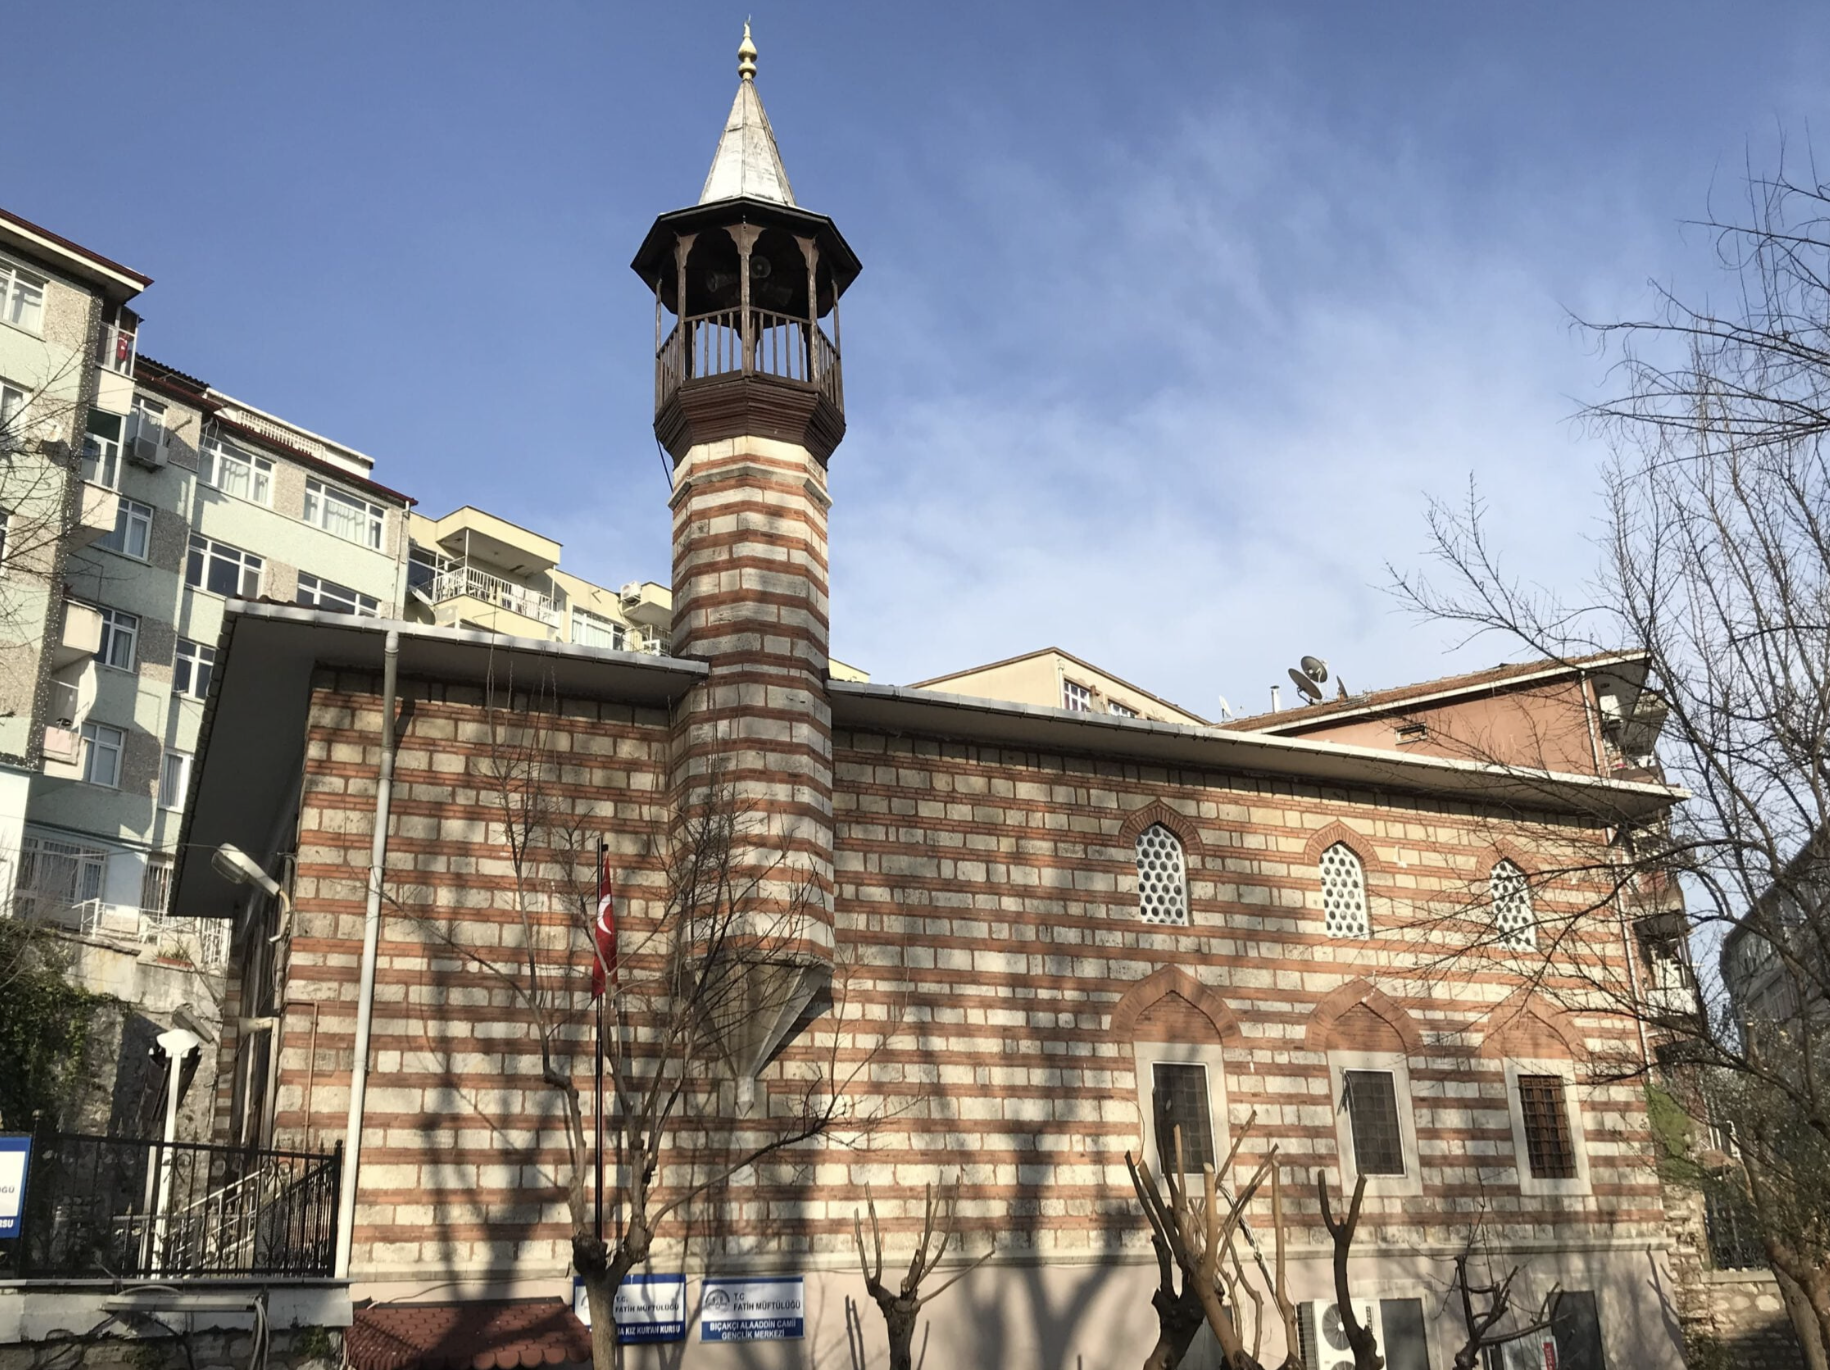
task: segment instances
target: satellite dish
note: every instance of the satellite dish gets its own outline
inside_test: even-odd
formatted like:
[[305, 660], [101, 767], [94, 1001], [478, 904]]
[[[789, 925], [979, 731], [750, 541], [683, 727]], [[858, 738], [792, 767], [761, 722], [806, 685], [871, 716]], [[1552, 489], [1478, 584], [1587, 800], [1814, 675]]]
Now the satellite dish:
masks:
[[1218, 696], [1218, 704], [1219, 710], [1223, 719], [1232, 719], [1235, 715], [1234, 710], [1224, 695]]
[[1289, 668], [1288, 675], [1300, 693], [1310, 702], [1320, 702], [1323, 696], [1319, 686], [1307, 675], [1295, 668]]
[[1319, 684], [1328, 681], [1329, 673], [1327, 662], [1312, 655], [1306, 655], [1301, 658], [1299, 665], [1302, 673], [1315, 683]]

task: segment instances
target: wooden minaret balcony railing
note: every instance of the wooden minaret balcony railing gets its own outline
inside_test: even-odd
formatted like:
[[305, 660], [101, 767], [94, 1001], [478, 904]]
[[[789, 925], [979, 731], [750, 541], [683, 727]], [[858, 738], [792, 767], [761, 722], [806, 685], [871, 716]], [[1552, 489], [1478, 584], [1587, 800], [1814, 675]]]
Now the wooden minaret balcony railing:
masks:
[[760, 310], [729, 309], [693, 316], [675, 324], [657, 341], [655, 406], [660, 413], [683, 384], [748, 373], [812, 387], [838, 408], [843, 409], [842, 375], [838, 347], [817, 321]]

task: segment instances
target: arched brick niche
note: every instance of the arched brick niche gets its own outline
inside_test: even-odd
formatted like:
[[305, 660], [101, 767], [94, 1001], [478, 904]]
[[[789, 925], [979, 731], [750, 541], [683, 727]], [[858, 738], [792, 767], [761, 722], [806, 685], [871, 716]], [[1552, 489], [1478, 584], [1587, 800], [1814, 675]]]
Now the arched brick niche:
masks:
[[1132, 985], [1114, 1008], [1110, 1020], [1110, 1034], [1120, 1041], [1153, 1041], [1218, 1044], [1238, 1036], [1238, 1018], [1219, 994], [1176, 967], [1164, 967]]
[[1312, 833], [1305, 844], [1302, 860], [1310, 868], [1318, 867], [1324, 851], [1337, 843], [1346, 845], [1359, 860], [1364, 871], [1369, 874], [1385, 870], [1374, 850], [1372, 837], [1335, 820]]
[[1479, 1050], [1480, 1056], [1490, 1059], [1583, 1059], [1588, 1053], [1581, 1033], [1567, 1012], [1526, 986], [1499, 1002], [1483, 1019], [1484, 1032]]
[[1319, 1054], [1331, 1051], [1386, 1052], [1412, 1056], [1423, 1054], [1423, 1037], [1409, 1011], [1362, 977], [1337, 987], [1320, 1000], [1310, 1014], [1305, 1035], [1305, 1049]]
[[1200, 851], [1202, 846], [1198, 829], [1186, 816], [1160, 800], [1155, 800], [1128, 814], [1120, 828], [1119, 839], [1121, 844], [1127, 847], [1134, 846], [1139, 836], [1153, 824], [1160, 824], [1176, 836], [1183, 846], [1185, 853], [1191, 857]]

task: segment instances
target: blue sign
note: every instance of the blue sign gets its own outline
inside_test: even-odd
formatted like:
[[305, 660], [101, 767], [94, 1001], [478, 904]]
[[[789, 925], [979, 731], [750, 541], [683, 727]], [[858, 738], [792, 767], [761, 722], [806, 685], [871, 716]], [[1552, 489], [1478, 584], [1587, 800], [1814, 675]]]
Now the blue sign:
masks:
[[22, 1230], [26, 1184], [29, 1168], [32, 1139], [29, 1135], [0, 1134], [0, 1239], [17, 1238]]
[[726, 1341], [797, 1340], [804, 1337], [804, 1301], [803, 1276], [770, 1276], [704, 1279], [700, 1321], [700, 1338], [703, 1342]]
[[[684, 1341], [686, 1318], [685, 1277], [680, 1274], [631, 1274], [625, 1276], [614, 1296], [613, 1314], [619, 1339], [624, 1344], [673, 1342]], [[592, 1324], [589, 1303], [582, 1278], [574, 1277], [574, 1312], [587, 1328]]]

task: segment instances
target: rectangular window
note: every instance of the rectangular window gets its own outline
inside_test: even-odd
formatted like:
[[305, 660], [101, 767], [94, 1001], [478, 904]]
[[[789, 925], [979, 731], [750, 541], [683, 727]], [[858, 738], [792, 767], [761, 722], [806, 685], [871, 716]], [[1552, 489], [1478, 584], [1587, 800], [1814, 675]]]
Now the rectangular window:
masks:
[[107, 856], [105, 851], [27, 834], [23, 838], [13, 912], [21, 917], [55, 917], [86, 902], [99, 899], [103, 890]]
[[270, 459], [249, 454], [219, 439], [204, 442], [200, 458], [199, 478], [202, 483], [229, 495], [263, 505], [271, 505], [273, 463]]
[[434, 598], [438, 597], [429, 589], [437, 578], [452, 569], [455, 563], [452, 558], [416, 543], [411, 543], [409, 551], [408, 576], [407, 581], [409, 589], [425, 591]]
[[211, 679], [217, 649], [181, 637], [178, 643], [175, 658], [173, 684], [174, 693], [198, 699], [206, 699]]
[[573, 606], [571, 613], [571, 641], [576, 644], [623, 650], [625, 643], [625, 630], [623, 626], [606, 617]]
[[1089, 687], [1076, 682], [1063, 680], [1063, 708], [1070, 711], [1085, 712], [1092, 712], [1092, 691]]
[[193, 533], [190, 538], [186, 570], [186, 585], [225, 596], [252, 599], [259, 597], [263, 562], [261, 558], [224, 543]]
[[153, 515], [153, 507], [124, 497], [118, 497], [116, 522], [113, 531], [97, 540], [96, 545], [138, 560], [146, 560], [148, 552]]
[[95, 657], [100, 664], [121, 670], [132, 671], [135, 667], [138, 628], [140, 624], [138, 616], [122, 610], [98, 606], [103, 622], [100, 646]]
[[378, 599], [301, 571], [298, 577], [297, 603], [304, 606], [371, 617], [379, 617], [380, 604]]
[[144, 870], [141, 899], [141, 911], [143, 915], [156, 919], [163, 918], [168, 910], [173, 862], [172, 857], [155, 855], [149, 858]]
[[35, 334], [41, 333], [47, 278], [32, 273], [10, 261], [0, 260], [0, 320]]
[[1138, 717], [1137, 711], [1115, 701], [1107, 700], [1107, 713], [1116, 716], [1134, 718]]
[[1176, 1162], [1176, 1129], [1180, 1127], [1182, 1162], [1184, 1173], [1200, 1173], [1204, 1166], [1216, 1163], [1205, 1066], [1198, 1064], [1157, 1063], [1152, 1065], [1154, 1117], [1158, 1155], [1162, 1173], [1169, 1174]]
[[0, 570], [4, 570], [7, 550], [8, 535], [10, 531], [10, 512], [0, 509]]
[[191, 754], [174, 751], [165, 751], [163, 759], [160, 782], [159, 804], [162, 809], [177, 810], [182, 808], [187, 795], [192, 758]]
[[1542, 1179], [1573, 1179], [1578, 1174], [1565, 1096], [1565, 1081], [1556, 1075], [1520, 1075], [1518, 1079], [1520, 1114], [1523, 1122], [1529, 1170], [1532, 1177]]
[[27, 419], [26, 413], [29, 401], [26, 391], [20, 387], [0, 381], [0, 451], [18, 451], [23, 449]]
[[305, 521], [347, 540], [372, 548], [380, 549], [383, 529], [383, 510], [365, 500], [316, 480], [308, 480], [304, 508]]
[[81, 730], [82, 746], [82, 778], [85, 782], [111, 788], [119, 788], [122, 752], [124, 751], [125, 733], [120, 729], [92, 722], [84, 724]]
[[83, 479], [114, 490], [119, 487], [123, 418], [97, 409], [90, 409], [81, 456], [81, 474]]
[[1348, 1070], [1343, 1072], [1345, 1103], [1351, 1126], [1357, 1173], [1368, 1176], [1405, 1175], [1405, 1161], [1393, 1072], [1388, 1071]]

